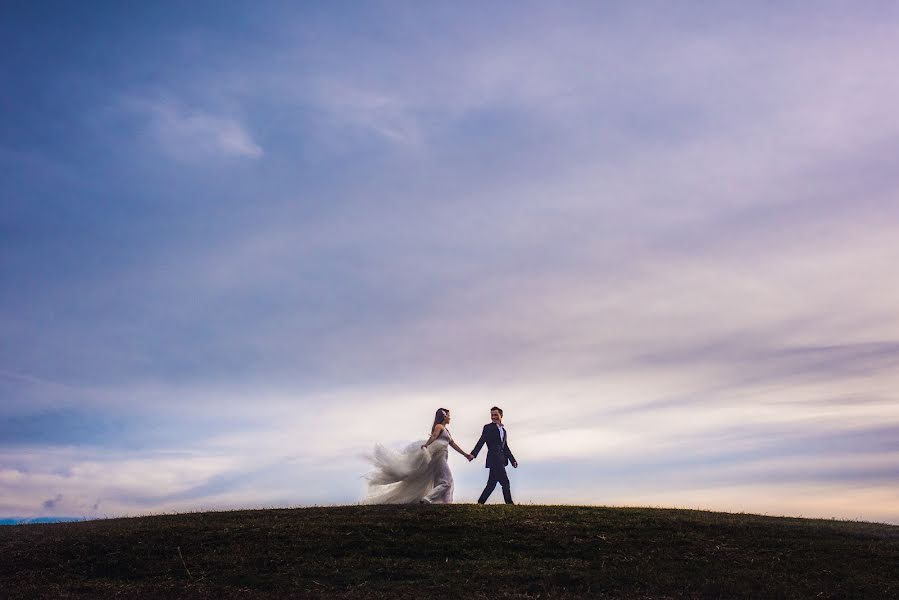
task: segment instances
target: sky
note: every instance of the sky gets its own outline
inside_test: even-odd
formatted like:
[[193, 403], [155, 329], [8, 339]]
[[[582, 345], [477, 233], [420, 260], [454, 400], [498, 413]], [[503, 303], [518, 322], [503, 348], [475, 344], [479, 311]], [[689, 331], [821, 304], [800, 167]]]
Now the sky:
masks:
[[[452, 434], [463, 447], [473, 446], [492, 405], [501, 406], [519, 467], [510, 473], [517, 502], [654, 506], [899, 523], [899, 123], [898, 8], [894, 2], [190, 2], [4, 2], [0, 10], [0, 517], [117, 516], [194, 510], [359, 503], [365, 496], [366, 453], [378, 442], [397, 448], [426, 436], [438, 406], [452, 410]], [[474, 502], [487, 478], [483, 464], [452, 455], [457, 502]]]

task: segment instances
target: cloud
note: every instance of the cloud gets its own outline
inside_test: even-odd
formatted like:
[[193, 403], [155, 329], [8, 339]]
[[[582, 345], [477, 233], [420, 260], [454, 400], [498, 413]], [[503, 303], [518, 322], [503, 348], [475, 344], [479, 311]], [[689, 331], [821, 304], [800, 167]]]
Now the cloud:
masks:
[[[659, 489], [674, 490], [684, 503], [693, 489], [692, 506], [708, 501], [706, 491], [754, 483], [759, 488], [805, 481], [810, 485], [830, 485], [849, 493], [853, 485], [881, 486], [894, 473], [898, 411], [880, 406], [795, 406], [790, 409], [751, 402], [734, 402], [734, 389], [695, 408], [681, 403], [616, 413], [613, 405], [631, 406], [638, 388], [627, 375], [619, 380], [621, 390], [632, 397], [608, 397], [612, 382], [566, 382], [568, 398], [560, 386], [467, 386], [411, 393], [400, 386], [377, 388], [368, 386], [304, 398], [291, 391], [263, 394], [256, 388], [253, 416], [247, 414], [239, 392], [192, 398], [172, 425], [184, 419], [193, 436], [182, 434], [155, 447], [110, 450], [109, 444], [56, 449], [19, 447], [5, 450], [0, 477], [10, 494], [0, 511], [25, 515], [28, 499], [36, 494], [63, 493], [78, 510], [68, 513], [94, 515], [90, 508], [100, 502], [106, 514], [131, 514], [160, 510], [356, 501], [361, 497], [365, 464], [357, 457], [376, 440], [399, 446], [424, 435], [434, 406], [451, 406], [454, 412], [453, 435], [463, 446], [471, 445], [492, 403], [505, 407], [517, 457], [526, 467], [515, 473], [520, 501], [545, 499], [548, 489], [563, 490], [566, 501], [609, 498], [636, 499]], [[473, 499], [483, 482], [480, 471], [456, 464], [458, 499]], [[204, 423], [203, 412], [232, 412], [237, 420], [227, 425]], [[852, 514], [897, 520], [885, 507], [867, 506]], [[727, 505], [757, 511], [768, 506], [745, 498]], [[156, 406], [177, 406], [166, 399], [179, 390], [156, 390]], [[648, 395], [659, 389], [643, 370]]]
[[54, 498], [46, 499], [42, 504], [42, 508], [46, 511], [52, 511], [56, 509], [58, 505], [62, 502], [63, 498], [62, 494], [57, 494]]
[[212, 159], [231, 158], [257, 159], [263, 155], [263, 150], [256, 142], [244, 124], [234, 117], [216, 114], [197, 108], [188, 108], [175, 101], [171, 100], [130, 97], [125, 100], [125, 107], [144, 118], [143, 136], [171, 158], [185, 163]]
[[413, 111], [399, 99], [386, 92], [363, 89], [346, 84], [326, 84], [321, 85], [318, 101], [327, 111], [338, 128], [342, 126], [349, 126], [370, 132], [386, 141], [406, 146], [416, 146], [422, 142], [421, 128]]

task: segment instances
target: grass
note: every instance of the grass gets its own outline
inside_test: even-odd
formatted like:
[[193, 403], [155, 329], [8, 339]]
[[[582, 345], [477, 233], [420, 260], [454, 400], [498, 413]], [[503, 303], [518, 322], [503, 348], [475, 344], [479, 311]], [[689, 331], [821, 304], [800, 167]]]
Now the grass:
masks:
[[307, 598], [718, 598], [801, 599], [830, 598], [899, 598], [899, 527], [868, 523], [769, 517], [683, 510], [557, 506], [452, 505], [446, 506], [363, 506], [199, 513], [0, 528], [0, 582], [7, 598], [155, 597], [222, 598], [290, 597]]

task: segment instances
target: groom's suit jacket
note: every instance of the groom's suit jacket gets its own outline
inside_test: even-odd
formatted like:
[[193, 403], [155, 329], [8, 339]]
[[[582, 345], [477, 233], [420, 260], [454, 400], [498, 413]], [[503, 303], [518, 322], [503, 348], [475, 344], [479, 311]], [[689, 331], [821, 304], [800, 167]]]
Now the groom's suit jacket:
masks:
[[482, 434], [471, 454], [477, 456], [482, 447], [486, 443], [488, 450], [486, 458], [486, 468], [502, 468], [509, 464], [509, 461], [517, 462], [508, 446], [508, 430], [506, 430], [504, 440], [500, 435], [498, 426], [491, 422], [483, 426]]

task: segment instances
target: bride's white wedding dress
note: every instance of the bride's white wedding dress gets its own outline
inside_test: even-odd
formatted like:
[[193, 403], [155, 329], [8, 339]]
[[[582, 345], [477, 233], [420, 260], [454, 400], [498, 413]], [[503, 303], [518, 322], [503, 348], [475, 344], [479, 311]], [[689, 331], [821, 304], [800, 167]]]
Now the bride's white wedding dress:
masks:
[[453, 479], [448, 463], [448, 445], [452, 438], [448, 430], [444, 429], [438, 437], [427, 449], [420, 448], [427, 440], [422, 440], [408, 446], [402, 451], [393, 450], [378, 444], [368, 458], [375, 468], [368, 476], [368, 494], [366, 502], [373, 504], [432, 503], [451, 503], [453, 498]]

